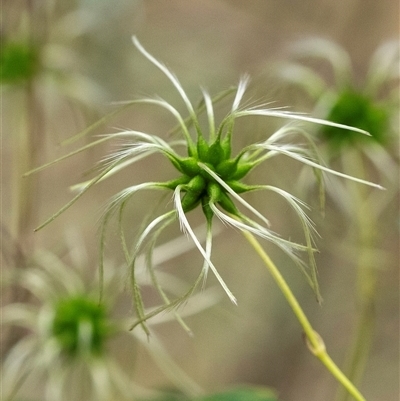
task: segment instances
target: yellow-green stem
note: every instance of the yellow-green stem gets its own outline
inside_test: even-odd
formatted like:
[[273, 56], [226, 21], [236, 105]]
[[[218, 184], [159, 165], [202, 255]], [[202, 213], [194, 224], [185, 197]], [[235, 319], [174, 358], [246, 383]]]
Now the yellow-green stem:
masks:
[[322, 362], [329, 371], [353, 397], [356, 401], [367, 401], [360, 392], [336, 365], [327, 352], [323, 341], [317, 332], [315, 332], [308, 319], [290, 288], [276, 266], [254, 236], [248, 232], [242, 232], [250, 244], [255, 250], [262, 260], [280, 289], [293, 311], [304, 331], [310, 351]]

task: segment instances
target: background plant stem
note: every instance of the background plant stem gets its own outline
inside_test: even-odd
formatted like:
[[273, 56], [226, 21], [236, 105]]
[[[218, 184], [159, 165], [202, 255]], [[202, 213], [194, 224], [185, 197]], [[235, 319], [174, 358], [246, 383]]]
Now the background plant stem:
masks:
[[289, 286], [273, 262], [257, 240], [251, 233], [243, 231], [243, 234], [250, 244], [255, 250], [262, 260], [283, 294], [293, 311], [304, 331], [309, 349], [325, 366], [329, 371], [353, 397], [356, 401], [366, 401], [366, 400], [359, 391], [337, 366], [333, 361], [327, 352], [323, 341], [319, 334], [315, 332], [301, 307]]
[[[19, 251], [15, 253], [10, 267], [16, 269], [25, 269], [29, 259], [35, 248], [34, 243], [33, 229], [37, 220], [39, 205], [39, 183], [38, 176], [23, 178], [23, 174], [40, 164], [40, 156], [44, 147], [43, 124], [41, 120], [35, 87], [35, 76], [31, 76], [22, 88], [22, 94], [23, 100], [19, 106], [19, 114], [18, 123], [20, 123], [13, 132], [15, 139], [15, 151], [13, 161], [13, 181], [12, 192], [14, 208], [10, 223], [11, 227], [6, 231], [11, 232], [10, 236], [15, 243], [14, 248]], [[37, 37], [35, 26], [36, 17], [40, 19], [37, 15], [33, 2], [28, 0], [26, 4], [26, 9], [29, 16], [29, 39], [28, 43], [35, 51], [37, 44]], [[2, 352], [5, 352], [19, 340], [22, 334], [20, 329], [13, 327], [2, 341]], [[29, 298], [29, 293], [22, 288], [11, 286], [9, 296], [11, 302], [26, 302]]]
[[[355, 207], [351, 211], [356, 217], [357, 265], [357, 304], [359, 312], [357, 324], [349, 351], [348, 358], [345, 364], [345, 369], [350, 379], [355, 383], [360, 383], [363, 375], [373, 339], [375, 324], [375, 306], [377, 294], [376, 290], [378, 277], [378, 271], [375, 265], [377, 259], [373, 257], [373, 252], [376, 235], [375, 229], [377, 222], [376, 216], [368, 199], [368, 189], [362, 186], [349, 184], [348, 191], [351, 197], [350, 207]], [[365, 169], [361, 155], [356, 149], [355, 151], [343, 156], [342, 163], [346, 171], [351, 171], [359, 177], [366, 177]], [[339, 401], [348, 401], [348, 395], [344, 392], [339, 390], [336, 399]]]

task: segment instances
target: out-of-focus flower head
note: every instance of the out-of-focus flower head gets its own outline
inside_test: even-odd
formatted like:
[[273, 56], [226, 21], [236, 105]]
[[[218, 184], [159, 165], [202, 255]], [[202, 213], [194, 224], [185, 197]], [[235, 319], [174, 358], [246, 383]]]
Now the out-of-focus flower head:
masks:
[[[99, 302], [98, 279], [94, 281], [93, 272], [89, 269], [84, 248], [80, 246], [72, 249], [61, 258], [50, 252], [38, 251], [24, 270], [7, 272], [5, 282], [17, 284], [28, 290], [34, 297], [33, 302], [13, 303], [2, 307], [2, 326], [21, 327], [26, 333], [7, 353], [2, 365], [3, 385], [2, 393], [6, 399], [11, 399], [21, 391], [25, 395], [28, 387], [23, 384], [38, 383], [38, 395], [42, 385], [45, 393], [41, 395], [47, 400], [100, 400], [109, 401], [116, 398], [130, 400], [134, 397], [143, 397], [157, 394], [157, 392], [143, 388], [132, 381], [130, 374], [123, 369], [113, 352], [110, 342], [120, 336], [124, 336], [125, 346], [132, 347], [140, 342], [154, 358], [155, 362], [169, 367], [165, 373], [177, 387], [191, 394], [199, 393], [198, 387], [172, 360], [153, 331], [151, 342], [139, 331], [128, 332], [133, 320], [130, 316], [114, 317], [111, 310], [122, 291], [120, 287], [123, 282], [120, 269], [107, 265], [101, 302]], [[218, 300], [212, 290], [197, 297], [196, 304], [189, 305], [181, 312], [186, 315], [192, 315], [215, 304]], [[184, 246], [166, 253], [161, 249], [154, 249], [156, 264], [190, 249]], [[165, 275], [159, 279], [166, 291], [175, 291], [186, 284]], [[151, 322], [158, 325], [175, 317], [188, 330], [181, 317], [176, 313], [164, 314]], [[143, 259], [139, 263], [139, 282], [144, 286], [149, 284]], [[186, 241], [184, 237], [173, 240], [169, 245], [173, 248], [179, 240]], [[152, 309], [145, 312], [151, 314]]]
[[[310, 38], [294, 43], [290, 49], [289, 60], [279, 64], [278, 73], [291, 88], [300, 89], [302, 94], [307, 93], [313, 102], [313, 115], [338, 123], [351, 125], [369, 132], [370, 136], [356, 136], [353, 132], [330, 126], [314, 127], [314, 137], [319, 139], [321, 152], [323, 157], [339, 163], [344, 168], [350, 168], [360, 176], [377, 174], [379, 182], [388, 190], [383, 194], [372, 191], [367, 200], [374, 206], [371, 210], [376, 218], [382, 213], [397, 191], [397, 186], [395, 182], [399, 159], [399, 115], [400, 67], [400, 41], [394, 40], [385, 42], [374, 53], [367, 68], [365, 77], [361, 77], [354, 68], [350, 55], [339, 45], [329, 40], [320, 38]], [[342, 210], [350, 216], [354, 216], [354, 206], [356, 201], [346, 187], [332, 176], [331, 183], [327, 188], [331, 197]], [[330, 82], [326, 68], [317, 68], [328, 66], [333, 74], [333, 82]], [[362, 207], [357, 203], [357, 208]], [[305, 178], [304, 182], [310, 181]]]
[[[315, 109], [313, 114], [331, 121], [356, 127], [371, 133], [370, 137], [356, 135], [352, 132], [329, 126], [319, 127], [319, 132], [323, 141], [327, 143], [333, 156], [340, 152], [345, 148], [354, 147], [361, 149], [373, 146], [385, 147], [389, 150], [398, 142], [399, 126], [400, 43], [395, 40], [386, 42], [377, 49], [371, 58], [364, 79], [360, 79], [358, 74], [354, 69], [350, 55], [342, 48], [334, 42], [320, 38], [311, 38], [294, 43], [290, 50], [290, 56], [293, 60], [279, 65], [279, 74], [288, 82], [304, 90], [315, 101]], [[310, 66], [309, 61], [318, 61], [329, 65], [333, 73], [333, 82], [329, 83], [328, 77], [324, 77], [324, 72], [319, 71], [315, 63]]]
[[17, 275], [15, 283], [20, 285], [34, 295], [34, 302], [8, 304], [2, 310], [3, 324], [23, 327], [28, 332], [9, 351], [3, 365], [3, 394], [7, 397], [13, 395], [26, 380], [45, 380], [45, 398], [49, 400], [81, 399], [84, 394], [88, 400], [96, 399], [107, 400], [115, 390], [130, 386], [127, 376], [119, 369], [118, 365], [110, 356], [107, 349], [109, 340], [121, 330], [111, 317], [107, 302], [99, 304], [94, 287], [87, 286], [81, 266], [69, 265], [52, 253], [41, 251], [36, 253], [27, 267], [20, 271], [12, 272]]

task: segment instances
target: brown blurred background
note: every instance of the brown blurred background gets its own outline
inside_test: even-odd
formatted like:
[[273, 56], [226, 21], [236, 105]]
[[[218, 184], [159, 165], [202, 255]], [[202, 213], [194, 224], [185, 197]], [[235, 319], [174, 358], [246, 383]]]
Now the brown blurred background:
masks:
[[[399, 3], [393, 0], [281, 1], [196, 0], [145, 1], [125, 0], [39, 1], [5, 0], [3, 4], [2, 36], [23, 36], [30, 28], [35, 38], [44, 43], [47, 63], [69, 77], [82, 77], [71, 81], [53, 82], [44, 77], [37, 84], [37, 105], [32, 128], [41, 138], [40, 151], [34, 162], [38, 165], [62, 155], [76, 147], [59, 147], [60, 141], [79, 131], [110, 109], [110, 102], [130, 99], [141, 94], [152, 95], [156, 93], [185, 111], [170, 83], [136, 51], [130, 37], [136, 33], [145, 48], [174, 71], [194, 102], [200, 98], [200, 84], [214, 94], [238, 82], [239, 76], [247, 71], [253, 77], [265, 99], [291, 106], [291, 98], [275, 99], [276, 83], [266, 75], [269, 63], [285, 57], [287, 46], [295, 40], [314, 35], [334, 40], [351, 54], [357, 78], [365, 73], [370, 56], [382, 41], [399, 37]], [[174, 323], [160, 330], [161, 339], [187, 373], [209, 392], [240, 383], [264, 385], [276, 388], [282, 401], [332, 401], [338, 384], [308, 351], [302, 339], [300, 327], [267, 272], [237, 232], [227, 229], [215, 239], [214, 261], [240, 303], [236, 308], [224, 299], [217, 307], [187, 320], [196, 335], [191, 339]], [[82, 175], [111, 148], [105, 146], [77, 156], [39, 174], [35, 182], [36, 211], [25, 229], [23, 246], [56, 247], [66, 229], [77, 225], [83, 231], [95, 265], [97, 240], [97, 222], [103, 203], [114, 193], [125, 186], [158, 177], [167, 178], [163, 162], [157, 157], [100, 185], [52, 224], [31, 238], [31, 230], [72, 197], [67, 187], [82, 180]], [[313, 214], [313, 218], [321, 223], [318, 259], [323, 306], [318, 306], [310, 289], [296, 269], [274, 248], [268, 248], [297, 294], [315, 328], [322, 335], [333, 358], [340, 366], [344, 362], [355, 321], [355, 266], [338, 252], [345, 233], [350, 231], [353, 223], [329, 208], [325, 220]], [[375, 340], [361, 389], [369, 401], [397, 401], [399, 396], [399, 348], [398, 205], [392, 201], [383, 219], [386, 224], [384, 246], [391, 255], [390, 267], [384, 270], [379, 285], [378, 320]], [[12, 187], [19, 156], [14, 133], [23, 128], [21, 120], [23, 95], [17, 91], [3, 94], [2, 137], [2, 219], [13, 233], [19, 232], [12, 220], [16, 199]], [[174, 124], [168, 116], [143, 108], [124, 113], [105, 129], [99, 129], [96, 133], [111, 132], [114, 127], [140, 129], [162, 135]], [[296, 164], [285, 160], [261, 169], [253, 179], [291, 189], [296, 183]], [[262, 200], [249, 196], [250, 201], [263, 208], [278, 232], [298, 234], [297, 222], [278, 204], [262, 205]], [[143, 353], [136, 362], [137, 380], [147, 385], [162, 386], [168, 382]], [[166, 267], [178, 275], [186, 276], [190, 264], [196, 272], [202, 263], [194, 251]], [[260, 128], [239, 124], [235, 139], [239, 145], [251, 135], [258, 139], [271, 133], [271, 128]], [[147, 205], [135, 201], [135, 216]], [[211, 277], [208, 286], [217, 285]], [[121, 357], [126, 354], [121, 344]]]

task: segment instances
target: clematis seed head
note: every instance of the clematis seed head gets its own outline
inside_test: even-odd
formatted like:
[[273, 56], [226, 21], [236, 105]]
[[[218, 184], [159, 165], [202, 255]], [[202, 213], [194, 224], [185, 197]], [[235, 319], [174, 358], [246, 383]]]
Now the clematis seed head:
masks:
[[56, 304], [52, 326], [52, 332], [63, 351], [71, 357], [78, 353], [83, 349], [94, 355], [99, 355], [103, 350], [105, 342], [110, 334], [110, 327], [108, 327], [106, 312], [103, 306], [83, 296], [77, 296], [69, 298], [62, 299]]
[[331, 121], [339, 123], [358, 127], [370, 133], [371, 137], [366, 137], [354, 134], [353, 132], [345, 131], [339, 128], [328, 126], [324, 126], [321, 131], [324, 136], [334, 148], [339, 148], [347, 144], [352, 144], [362, 140], [373, 141], [380, 143], [384, 143], [386, 139], [385, 134], [387, 130], [388, 126], [389, 117], [386, 109], [375, 102], [368, 97], [353, 90], [346, 90], [339, 94], [327, 117]]

